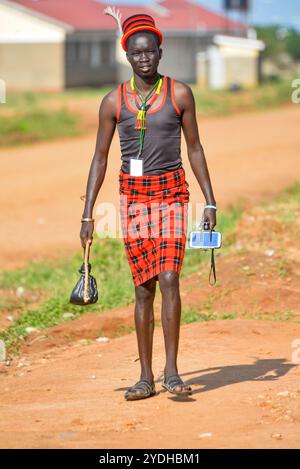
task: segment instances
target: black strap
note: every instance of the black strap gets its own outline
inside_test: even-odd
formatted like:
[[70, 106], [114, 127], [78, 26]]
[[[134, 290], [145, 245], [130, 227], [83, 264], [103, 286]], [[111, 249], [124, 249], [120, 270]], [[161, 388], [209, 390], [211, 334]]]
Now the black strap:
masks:
[[[209, 276], [209, 281], [210, 285], [214, 285], [216, 282], [216, 273], [215, 264], [214, 253], [214, 249], [211, 249], [211, 264]], [[211, 283], [211, 274], [213, 272], [214, 277], [214, 281], [215, 282]]]
[[[209, 277], [209, 283], [212, 287], [216, 282], [216, 271], [214, 255], [214, 248], [212, 248], [211, 251], [211, 263]], [[209, 225], [208, 222], [203, 221], [203, 224], [204, 230], [207, 230]], [[215, 282], [211, 283], [211, 276], [212, 272], [214, 277], [214, 281]], [[213, 230], [214, 229], [210, 230], [210, 238], [211, 240], [212, 234]]]

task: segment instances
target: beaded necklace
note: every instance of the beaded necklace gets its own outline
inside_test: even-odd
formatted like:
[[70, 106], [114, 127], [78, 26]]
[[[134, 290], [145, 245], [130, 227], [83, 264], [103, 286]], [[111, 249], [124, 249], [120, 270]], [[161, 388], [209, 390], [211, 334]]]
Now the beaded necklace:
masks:
[[[137, 116], [135, 124], [135, 129], [140, 130], [140, 144], [139, 157], [142, 152], [144, 142], [146, 126], [146, 114], [151, 105], [155, 102], [161, 90], [162, 84], [163, 82], [162, 77], [159, 73], [159, 78], [154, 85], [151, 90], [147, 93], [146, 97], [143, 97], [140, 91], [136, 85], [133, 77], [131, 78], [130, 83], [131, 89], [133, 92], [136, 105], [139, 110]], [[151, 98], [152, 94], [153, 96], [149, 103], [147, 105], [147, 101]], [[141, 106], [138, 101], [138, 97], [140, 98]]]

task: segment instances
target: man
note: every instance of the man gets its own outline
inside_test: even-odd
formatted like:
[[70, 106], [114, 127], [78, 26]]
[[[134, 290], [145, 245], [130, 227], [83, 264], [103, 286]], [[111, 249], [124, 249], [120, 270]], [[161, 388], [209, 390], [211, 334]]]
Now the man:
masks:
[[[200, 142], [196, 118], [194, 97], [191, 89], [188, 85], [159, 74], [157, 70], [162, 54], [162, 34], [156, 27], [152, 17], [144, 14], [128, 17], [122, 24], [122, 45], [133, 72], [132, 79], [114, 89], [103, 98], [99, 111], [99, 124], [95, 151], [89, 174], [80, 236], [83, 247], [92, 240], [94, 227], [92, 213], [95, 201], [105, 176], [108, 153], [115, 129], [118, 124], [122, 155], [122, 165], [119, 175], [121, 197], [127, 197], [125, 202], [121, 201], [122, 230], [133, 215], [124, 213], [141, 201], [146, 205], [146, 213], [152, 214], [150, 202], [156, 201], [168, 204], [175, 202], [186, 222], [186, 205], [189, 199], [188, 184], [185, 180], [180, 153], [180, 136], [182, 127], [186, 141], [189, 161], [206, 200], [207, 205], [204, 211], [204, 219], [212, 230], [216, 224], [216, 205], [203, 148]], [[161, 224], [161, 214], [158, 236], [135, 237], [123, 229], [125, 247], [135, 286], [135, 321], [141, 369], [140, 380], [125, 393], [126, 400], [135, 400], [152, 396], [156, 393], [152, 368], [152, 351], [154, 326], [153, 307], [157, 280], [162, 294], [162, 323], [165, 343], [166, 361], [162, 386], [173, 394], [184, 396], [191, 394], [191, 387], [184, 384], [178, 373], [177, 363], [181, 310], [181, 303], [179, 287], [179, 275], [184, 254], [186, 233], [176, 231], [176, 240], [173, 231], [169, 237], [165, 237]]]

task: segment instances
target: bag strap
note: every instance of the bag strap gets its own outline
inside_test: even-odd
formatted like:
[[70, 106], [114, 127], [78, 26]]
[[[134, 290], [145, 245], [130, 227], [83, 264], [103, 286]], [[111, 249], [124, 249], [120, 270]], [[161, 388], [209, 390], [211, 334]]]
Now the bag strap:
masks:
[[88, 285], [89, 271], [88, 267], [90, 250], [90, 244], [88, 241], [85, 246], [84, 253], [84, 268], [85, 272], [84, 285], [84, 289], [83, 298], [85, 302], [88, 302], [90, 298], [89, 295]]
[[[215, 267], [214, 252], [214, 248], [212, 248], [211, 251], [211, 264], [209, 276], [209, 283], [210, 285], [214, 285], [216, 282], [216, 271]], [[211, 283], [211, 274], [213, 272], [214, 277], [214, 281], [215, 282]]]
[[[211, 251], [211, 263], [209, 277], [209, 283], [212, 287], [216, 282], [216, 271], [214, 253], [214, 248], [212, 248]], [[208, 223], [203, 220], [205, 219], [202, 219], [199, 225], [199, 228], [197, 228], [201, 230], [205, 230], [207, 229], [207, 225]], [[211, 276], [212, 272], [214, 277], [214, 281], [215, 282], [211, 283]], [[212, 232], [215, 230], [213, 229], [208, 231], [210, 231], [210, 237], [212, 236]]]

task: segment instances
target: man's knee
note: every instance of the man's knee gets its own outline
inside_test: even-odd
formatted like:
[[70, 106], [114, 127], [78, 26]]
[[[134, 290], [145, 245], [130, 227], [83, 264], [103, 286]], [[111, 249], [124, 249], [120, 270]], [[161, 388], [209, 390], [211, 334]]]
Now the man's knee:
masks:
[[177, 272], [173, 271], [162, 271], [164, 272], [159, 273], [158, 277], [159, 281], [159, 284], [161, 291], [165, 291], [163, 290], [178, 288], [179, 284], [179, 276]]
[[145, 282], [145, 283], [135, 287], [135, 292], [137, 301], [140, 302], [144, 303], [153, 301], [155, 296], [156, 282], [154, 282], [151, 278], [150, 281]]

